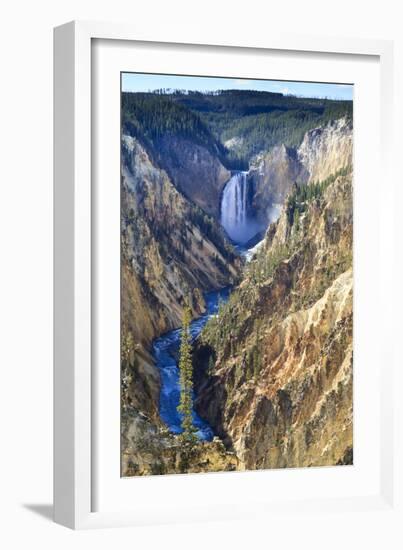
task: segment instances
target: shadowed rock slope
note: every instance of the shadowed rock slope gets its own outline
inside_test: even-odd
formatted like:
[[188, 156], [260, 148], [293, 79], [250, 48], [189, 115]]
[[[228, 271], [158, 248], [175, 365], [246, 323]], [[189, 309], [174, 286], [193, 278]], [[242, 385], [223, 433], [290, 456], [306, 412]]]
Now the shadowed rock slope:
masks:
[[253, 210], [263, 223], [270, 223], [273, 218], [273, 211], [282, 205], [295, 184], [301, 185], [312, 182], [325, 180], [329, 176], [352, 163], [352, 147], [353, 131], [351, 119], [344, 117], [320, 127], [312, 129], [306, 132], [301, 144], [298, 148], [287, 147], [283, 144], [275, 146], [268, 151], [257, 155], [253, 160], [249, 174], [249, 178], [254, 189]]
[[159, 158], [161, 163], [170, 175], [175, 185], [184, 195], [208, 214], [218, 220], [220, 216], [220, 199], [224, 186], [231, 176], [230, 171], [225, 168], [219, 158], [206, 148], [188, 139], [176, 136], [164, 136], [158, 143]]

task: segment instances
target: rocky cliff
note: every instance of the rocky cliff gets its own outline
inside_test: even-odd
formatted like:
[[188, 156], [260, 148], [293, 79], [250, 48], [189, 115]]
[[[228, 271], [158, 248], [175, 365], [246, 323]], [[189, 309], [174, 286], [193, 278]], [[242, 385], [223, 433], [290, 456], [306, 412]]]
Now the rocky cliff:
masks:
[[309, 173], [299, 159], [297, 151], [284, 145], [279, 145], [270, 150], [266, 154], [262, 154], [255, 158], [248, 176], [254, 187], [254, 195], [252, 203], [252, 210], [262, 222], [268, 224], [278, 216], [278, 210], [284, 202], [294, 183], [303, 184], [307, 182], [309, 178]]
[[137, 475], [157, 475], [181, 473], [202, 473], [222, 471], [234, 471], [239, 469], [239, 461], [235, 453], [227, 450], [220, 439], [216, 438], [211, 442], [202, 441], [188, 449], [184, 449], [177, 436], [171, 435], [164, 427], [157, 427], [136, 416], [127, 423], [127, 416], [123, 414], [122, 461], [122, 476], [126, 477]]
[[223, 165], [218, 157], [206, 148], [185, 138], [169, 136], [164, 136], [158, 143], [159, 158], [161, 163], [169, 174], [176, 187], [189, 199], [210, 215], [218, 219], [220, 214], [220, 199], [222, 191], [231, 174]]
[[128, 434], [141, 425], [143, 432], [158, 430], [162, 425], [159, 415], [159, 398], [160, 386], [159, 373], [153, 363], [150, 353], [152, 339], [168, 330], [181, 325], [183, 300], [189, 298], [193, 316], [199, 316], [205, 309], [203, 292], [233, 283], [239, 273], [240, 263], [217, 223], [198, 207], [190, 202], [179, 192], [166, 172], [154, 164], [145, 148], [133, 137], [124, 134], [122, 139], [121, 246], [121, 328], [122, 350], [122, 441], [127, 442]]
[[249, 177], [254, 187], [254, 199], [252, 205], [254, 211], [261, 220], [267, 224], [274, 220], [278, 205], [282, 205], [294, 184], [302, 185], [308, 182], [324, 180], [330, 175], [352, 163], [352, 123], [349, 118], [345, 117], [330, 122], [324, 126], [307, 131], [300, 146], [296, 149], [282, 145], [275, 146], [267, 152], [257, 155], [252, 162]]
[[342, 168], [352, 164], [353, 146], [353, 134], [352, 121], [345, 117], [329, 123], [325, 126], [311, 130], [305, 134], [303, 141], [298, 150], [298, 158], [309, 174], [309, 181], [320, 181], [325, 179], [330, 175], [335, 173]]
[[[244, 278], [218, 316], [206, 326], [195, 353], [197, 404], [198, 413], [207, 419], [228, 446], [236, 452], [242, 469], [317, 466], [352, 463], [352, 374], [352, 298], [353, 288], [352, 265], [352, 176], [351, 165], [330, 175], [325, 172], [325, 166], [332, 170], [351, 158], [351, 142], [348, 137], [338, 140], [332, 128], [309, 134], [304, 141], [304, 163], [313, 171], [310, 180], [326, 173], [326, 180], [299, 187], [294, 186], [278, 221], [270, 226], [263, 244], [244, 274]], [[309, 141], [314, 148], [319, 147], [325, 156], [345, 152], [338, 164], [307, 150]], [[330, 139], [339, 144], [332, 149], [324, 144]]]
[[236, 276], [239, 265], [232, 249], [227, 243], [220, 227], [201, 210], [189, 202], [175, 187], [165, 171], [153, 165], [145, 150], [134, 137], [123, 136], [122, 157], [122, 323], [132, 334], [136, 341], [148, 345], [156, 335], [180, 325], [184, 298], [190, 296], [193, 314], [197, 315], [204, 311], [203, 292], [228, 285]]

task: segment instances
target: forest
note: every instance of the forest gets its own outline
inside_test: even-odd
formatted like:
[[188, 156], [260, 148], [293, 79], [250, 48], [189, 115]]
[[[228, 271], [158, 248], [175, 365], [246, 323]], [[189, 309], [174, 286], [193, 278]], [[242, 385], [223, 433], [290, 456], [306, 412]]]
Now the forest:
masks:
[[[298, 147], [307, 131], [342, 117], [352, 118], [353, 108], [351, 101], [295, 97], [277, 93], [246, 90], [224, 90], [212, 93], [174, 91], [161, 89], [151, 93], [122, 93], [122, 125], [158, 155], [158, 145], [162, 136], [169, 135], [187, 138], [206, 147], [209, 151], [218, 156], [223, 164], [229, 169], [248, 169], [250, 159], [261, 151], [266, 151], [279, 143], [292, 147]], [[238, 138], [233, 146], [227, 144], [234, 138]]]

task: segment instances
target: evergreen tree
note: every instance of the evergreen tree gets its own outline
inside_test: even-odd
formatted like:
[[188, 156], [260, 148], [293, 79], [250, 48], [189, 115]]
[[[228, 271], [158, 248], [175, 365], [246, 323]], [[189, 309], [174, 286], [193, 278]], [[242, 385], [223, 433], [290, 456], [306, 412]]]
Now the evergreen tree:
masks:
[[191, 311], [188, 303], [184, 306], [179, 364], [180, 376], [180, 403], [178, 407], [178, 411], [182, 417], [182, 438], [185, 443], [193, 443], [196, 441], [195, 428], [193, 424], [192, 412], [193, 406], [193, 369], [191, 353], [191, 338], [190, 329]]
[[215, 366], [215, 362], [213, 357], [212, 354], [209, 358], [208, 365], [208, 371], [207, 371], [209, 376], [212, 376], [214, 372]]

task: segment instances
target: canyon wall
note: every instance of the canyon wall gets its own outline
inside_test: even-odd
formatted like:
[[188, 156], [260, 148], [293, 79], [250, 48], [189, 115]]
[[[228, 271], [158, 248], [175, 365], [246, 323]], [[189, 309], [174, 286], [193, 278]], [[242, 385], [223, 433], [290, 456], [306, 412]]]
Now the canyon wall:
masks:
[[296, 150], [280, 144], [264, 154], [259, 155], [253, 162], [249, 172], [249, 176], [254, 188], [254, 194], [252, 204], [252, 210], [263, 223], [268, 224], [273, 221], [273, 214], [278, 214], [278, 210], [284, 202], [292, 187], [296, 183], [300, 185], [305, 184], [309, 178], [309, 173], [299, 159], [298, 154]]
[[252, 207], [258, 218], [267, 224], [271, 223], [277, 217], [278, 207], [282, 205], [294, 184], [301, 185], [311, 182], [322, 180], [346, 166], [352, 165], [352, 144], [353, 136], [351, 119], [343, 118], [330, 122], [323, 127], [312, 129], [305, 133], [304, 138], [300, 146], [296, 149], [282, 145], [276, 146], [268, 151], [255, 157], [252, 162], [249, 177], [254, 187], [254, 196]]
[[342, 118], [332, 122], [325, 126], [311, 130], [305, 134], [303, 141], [298, 150], [298, 158], [309, 174], [309, 181], [320, 181], [326, 179], [330, 175], [335, 173], [342, 168], [352, 164], [353, 149], [353, 132], [352, 121], [346, 118]]
[[299, 151], [301, 164], [309, 171], [309, 183], [303, 186], [293, 185], [277, 222], [271, 225], [259, 250], [245, 271], [243, 279], [217, 317], [207, 325], [194, 353], [196, 391], [198, 396], [196, 406], [198, 413], [208, 421], [229, 448], [236, 452], [241, 469], [253, 469], [351, 464], [353, 459], [352, 358], [353, 300], [352, 247], [353, 228], [351, 146], [351, 125], [338, 121], [321, 130], [308, 132]]
[[[145, 442], [154, 434], [156, 440], [152, 448], [159, 449], [158, 432], [163, 426], [159, 414], [160, 378], [150, 353], [152, 340], [157, 336], [181, 324], [184, 300], [189, 298], [193, 316], [198, 316], [205, 311], [203, 292], [231, 284], [239, 274], [240, 264], [219, 225], [196, 205], [191, 203], [175, 186], [165, 170], [154, 164], [145, 148], [133, 137], [124, 134], [122, 139], [121, 224], [121, 311], [122, 377], [122, 448], [127, 450], [134, 433]], [[159, 450], [155, 457], [152, 453], [147, 467], [141, 457], [143, 471], [148, 471], [158, 458]], [[135, 456], [140, 460], [141, 452], [131, 457], [131, 464], [136, 464]]]
[[158, 147], [160, 163], [169, 174], [173, 182], [182, 194], [209, 214], [219, 221], [220, 211], [220, 199], [224, 186], [231, 176], [230, 171], [225, 168], [217, 155], [191, 140], [179, 137], [165, 136], [159, 140]]
[[220, 227], [202, 211], [188, 201], [175, 187], [166, 172], [153, 165], [146, 151], [135, 138], [123, 135], [122, 155], [122, 324], [129, 329], [135, 340], [143, 344], [149, 344], [154, 337], [181, 324], [182, 306], [185, 298], [190, 298], [193, 315], [198, 315], [204, 311], [203, 292], [228, 285], [237, 276], [238, 262]]

